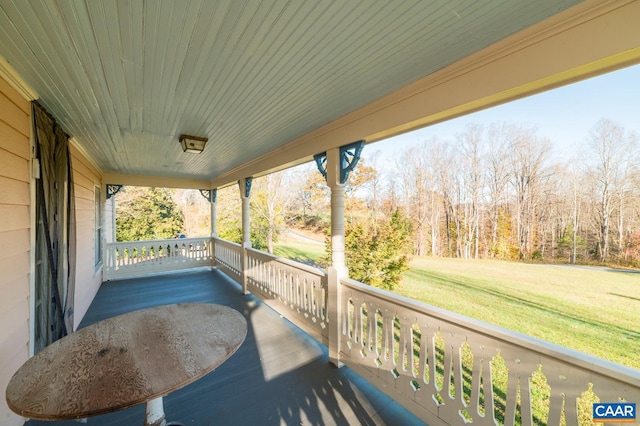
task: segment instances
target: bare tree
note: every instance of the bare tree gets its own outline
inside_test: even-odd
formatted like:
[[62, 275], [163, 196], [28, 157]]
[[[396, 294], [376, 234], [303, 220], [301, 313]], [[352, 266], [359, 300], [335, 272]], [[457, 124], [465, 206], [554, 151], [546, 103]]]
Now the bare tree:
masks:
[[484, 185], [484, 159], [483, 146], [484, 128], [479, 125], [472, 124], [467, 126], [465, 132], [457, 135], [457, 140], [461, 155], [461, 167], [460, 176], [462, 185], [464, 212], [464, 225], [462, 228], [463, 250], [462, 254], [464, 258], [478, 258], [479, 251], [480, 217], [480, 201], [481, 195]]
[[498, 227], [501, 213], [508, 205], [507, 195], [509, 180], [509, 142], [507, 129], [507, 125], [503, 124], [492, 124], [489, 130], [488, 137], [488, 149], [486, 165], [487, 169], [487, 179], [488, 193], [490, 208], [489, 216], [490, 224], [490, 254], [493, 258], [497, 251], [497, 241]]
[[515, 223], [519, 257], [523, 259], [532, 254], [535, 234], [536, 215], [539, 204], [542, 200], [540, 195], [544, 180], [548, 178], [547, 163], [551, 147], [550, 142], [537, 136], [534, 129], [517, 126], [511, 126], [509, 130], [511, 158], [511, 181], [515, 194]]
[[411, 219], [415, 235], [414, 242], [414, 254], [422, 256], [427, 254], [427, 233], [428, 219], [430, 215], [432, 193], [435, 180], [430, 167], [430, 162], [427, 157], [428, 145], [425, 141], [421, 146], [408, 149], [403, 152], [397, 165], [403, 196], [403, 204]]
[[[359, 162], [351, 173], [345, 188], [345, 211], [349, 216], [349, 221], [353, 223], [356, 218], [363, 219], [362, 215], [371, 203], [372, 194], [374, 194], [377, 185], [379, 181], [379, 172], [374, 166], [369, 164], [364, 158], [360, 158]], [[375, 219], [375, 214], [367, 214], [363, 217], [370, 219]]]
[[585, 197], [584, 190], [584, 184], [583, 173], [580, 168], [580, 162], [577, 158], [568, 162], [565, 169], [565, 174], [568, 185], [568, 199], [570, 200], [571, 224], [571, 246], [570, 263], [575, 265], [577, 257], [578, 235], [581, 226], [581, 209]]
[[298, 181], [303, 183], [302, 188], [298, 188], [303, 208], [303, 220], [307, 220], [308, 215], [312, 216], [316, 218], [321, 215], [321, 212], [325, 212], [329, 209], [330, 201], [330, 190], [326, 183], [325, 179], [317, 169], [314, 164], [305, 170], [302, 176], [298, 176]]
[[433, 138], [425, 141], [417, 147], [411, 148], [405, 151], [400, 158], [397, 166], [403, 197], [403, 204], [412, 222], [415, 237], [414, 246], [414, 254], [419, 255], [429, 254], [436, 256], [441, 255], [441, 219], [443, 214], [444, 194], [449, 194], [448, 181], [444, 180], [450, 166], [450, 144]]
[[181, 209], [185, 217], [184, 232], [190, 237], [204, 236], [210, 234], [210, 227], [211, 207], [209, 202], [202, 196], [198, 190], [184, 189], [177, 189], [172, 191], [174, 200]]
[[368, 193], [368, 198], [367, 205], [376, 224], [381, 212], [381, 198], [383, 190], [383, 175], [384, 175], [379, 166], [379, 160], [382, 152], [378, 150], [373, 152], [372, 154], [368, 156], [368, 161], [371, 167], [375, 172], [366, 186]]
[[[598, 231], [597, 254], [600, 261], [606, 261], [610, 254], [611, 224], [614, 209], [618, 208], [621, 222], [624, 208], [625, 187], [635, 166], [633, 163], [636, 139], [633, 135], [627, 135], [624, 129], [618, 124], [607, 119], [601, 119], [590, 132], [588, 140], [588, 148], [591, 155], [588, 165], [588, 170], [593, 186], [593, 193], [596, 198], [594, 205]], [[623, 245], [622, 234], [619, 234], [619, 246]]]

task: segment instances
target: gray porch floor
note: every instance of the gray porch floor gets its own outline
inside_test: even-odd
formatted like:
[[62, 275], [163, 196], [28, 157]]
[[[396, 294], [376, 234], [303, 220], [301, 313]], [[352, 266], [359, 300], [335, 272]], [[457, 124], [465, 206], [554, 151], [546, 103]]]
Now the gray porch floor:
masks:
[[[247, 339], [232, 357], [210, 374], [164, 398], [166, 419], [188, 425], [417, 425], [424, 424], [400, 405], [346, 367], [338, 369], [329, 364], [327, 349], [313, 338], [301, 331], [255, 297], [241, 295], [240, 287], [221, 272], [214, 269], [193, 271], [107, 282], [103, 284], [81, 324], [82, 327], [116, 315], [143, 308], [165, 304], [188, 302], [207, 302], [221, 304], [234, 308], [245, 315], [248, 323]], [[142, 425], [144, 417], [144, 404], [129, 409], [87, 419], [87, 425]], [[46, 422], [30, 420], [26, 425], [79, 425], [74, 421]]]

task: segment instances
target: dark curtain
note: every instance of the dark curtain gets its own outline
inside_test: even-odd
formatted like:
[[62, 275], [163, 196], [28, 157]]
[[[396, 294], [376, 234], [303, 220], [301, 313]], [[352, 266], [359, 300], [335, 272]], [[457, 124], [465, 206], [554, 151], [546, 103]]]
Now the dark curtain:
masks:
[[76, 246], [74, 192], [73, 187], [71, 157], [69, 151], [69, 136], [58, 126], [56, 121], [35, 101], [32, 106], [35, 141], [35, 155], [40, 167], [40, 175], [36, 182], [36, 217], [37, 221], [36, 234], [36, 340], [36, 351], [57, 340], [73, 330], [73, 314]]

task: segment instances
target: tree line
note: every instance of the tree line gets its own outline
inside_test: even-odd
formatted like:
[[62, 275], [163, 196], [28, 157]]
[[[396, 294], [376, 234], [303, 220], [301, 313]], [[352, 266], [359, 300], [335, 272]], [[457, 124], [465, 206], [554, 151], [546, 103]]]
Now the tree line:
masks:
[[[610, 120], [602, 119], [593, 126], [586, 140], [574, 146], [570, 157], [555, 155], [551, 141], [539, 135], [537, 129], [519, 124], [503, 123], [469, 125], [452, 140], [431, 139], [399, 152], [392, 167], [393, 159], [382, 159], [375, 151], [367, 157], [366, 152], [349, 179], [345, 201], [347, 229], [367, 222], [367, 231], [374, 234], [388, 222], [395, 211], [410, 223], [410, 255], [555, 262], [613, 264], [640, 267], [640, 159], [638, 136]], [[329, 190], [321, 175], [311, 166], [281, 172], [254, 180], [252, 212], [256, 235], [262, 235], [267, 246], [286, 224], [329, 232]], [[269, 235], [259, 229], [269, 229]]]
[[538, 135], [536, 129], [514, 124], [470, 125], [452, 141], [429, 140], [419, 147], [403, 153], [397, 177], [392, 183], [399, 189], [397, 202], [409, 213], [415, 228], [414, 254], [423, 255], [521, 260], [567, 261], [573, 263], [609, 262], [640, 266], [640, 175], [638, 147], [638, 137], [610, 120], [602, 119], [592, 128], [586, 141], [574, 147], [574, 156], [569, 159], [554, 157], [551, 141]]
[[[365, 152], [345, 187], [345, 205], [347, 262], [352, 278], [381, 287], [392, 288], [406, 268], [411, 255], [592, 264], [596, 263], [640, 267], [640, 156], [638, 135], [605, 118], [593, 126], [586, 140], [574, 146], [571, 158], [555, 156], [552, 141], [540, 136], [535, 128], [513, 123], [475, 124], [467, 126], [453, 140], [429, 139], [419, 145], [400, 150], [395, 158], [381, 158], [379, 151]], [[330, 227], [330, 192], [322, 176], [312, 164], [302, 166], [254, 179], [251, 194], [251, 239], [253, 247], [272, 253], [281, 233], [288, 228], [306, 228], [328, 236]], [[185, 228], [183, 209], [175, 208], [165, 190], [153, 189], [149, 193], [139, 194], [132, 190], [119, 201], [118, 240], [169, 237]], [[217, 228], [220, 237], [237, 242], [241, 240], [241, 201], [237, 184], [219, 190]], [[319, 260], [320, 265], [328, 263], [330, 247], [327, 242], [325, 258]], [[159, 225], [157, 221], [166, 219], [167, 225]], [[141, 201], [133, 201], [142, 194]]]

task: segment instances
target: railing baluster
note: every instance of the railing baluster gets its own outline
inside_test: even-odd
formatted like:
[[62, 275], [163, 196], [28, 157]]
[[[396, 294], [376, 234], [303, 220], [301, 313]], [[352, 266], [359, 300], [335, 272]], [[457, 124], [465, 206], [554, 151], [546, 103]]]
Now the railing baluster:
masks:
[[[290, 320], [304, 328], [313, 335], [324, 341], [327, 337], [326, 318], [324, 318], [326, 310], [326, 299], [324, 295], [326, 288], [326, 273], [315, 268], [252, 249], [247, 249], [248, 285], [251, 292], [268, 301], [279, 302], [273, 307], [283, 312], [292, 314]], [[226, 272], [230, 272], [229, 262], [225, 261], [225, 257], [233, 256], [235, 260], [236, 253], [240, 253], [240, 247], [233, 244], [216, 238], [216, 264]], [[240, 276], [239, 269], [236, 275]]]
[[389, 382], [392, 375], [392, 371], [395, 367], [394, 350], [394, 312], [386, 307], [381, 307], [382, 315], [382, 352], [379, 359], [382, 361], [381, 369], [384, 370], [383, 375]]
[[414, 395], [414, 391], [412, 384], [414, 380], [415, 374], [413, 352], [413, 319], [405, 314], [399, 315], [400, 329], [398, 352], [398, 359], [395, 370], [398, 376], [396, 379], [396, 388], [401, 393], [413, 399]]
[[177, 239], [149, 241], [106, 243], [107, 263], [105, 270], [105, 279], [133, 277], [155, 272], [161, 272], [205, 266], [212, 266], [213, 259], [209, 256], [212, 246], [211, 239], [193, 238]]
[[370, 302], [367, 305], [367, 344], [368, 348], [365, 349], [368, 356], [374, 357], [376, 355], [377, 341], [377, 331], [376, 314], [377, 306]]
[[[465, 419], [479, 425], [513, 424], [520, 415], [522, 425], [545, 423], [559, 426], [563, 411], [567, 425], [578, 425], [577, 400], [590, 389], [603, 402], [640, 401], [640, 372], [585, 355], [485, 323], [445, 311], [368, 286], [349, 279], [342, 279], [343, 313], [348, 311], [346, 300], [352, 300], [355, 308], [352, 335], [344, 334], [340, 359], [347, 365], [390, 394], [397, 401], [401, 401], [428, 424], [460, 424]], [[540, 418], [539, 406], [542, 401], [533, 402], [534, 388], [539, 385], [543, 373], [552, 392], [548, 418]], [[399, 353], [395, 353], [393, 320], [396, 315], [400, 322]], [[414, 371], [412, 351], [419, 352], [418, 366]], [[412, 336], [414, 323], [421, 336], [415, 343]], [[364, 327], [364, 317], [360, 316], [363, 304], [367, 310], [367, 323]], [[440, 337], [444, 340], [444, 354], [437, 352], [443, 348], [436, 343]], [[382, 333], [377, 332], [377, 319], [382, 316]], [[394, 367], [400, 375], [396, 380], [389, 373]], [[369, 352], [380, 362], [376, 365], [369, 356]], [[348, 350], [349, 337], [353, 348], [359, 350]], [[359, 341], [366, 343], [361, 346], [354, 344]], [[346, 314], [342, 323], [348, 323]], [[591, 412], [581, 414], [588, 418]], [[541, 388], [534, 391], [540, 396]]]
[[[472, 380], [471, 384], [470, 403], [468, 407], [469, 413], [475, 422], [487, 424], [495, 424], [493, 410], [494, 403], [493, 394], [493, 385], [491, 379], [491, 374], [490, 365], [491, 357], [486, 348], [480, 345], [472, 346], [473, 354]], [[481, 403], [480, 405], [481, 389], [484, 400], [482, 407], [484, 410], [484, 417], [481, 417], [480, 411]], [[483, 422], [477, 420], [487, 420]]]

